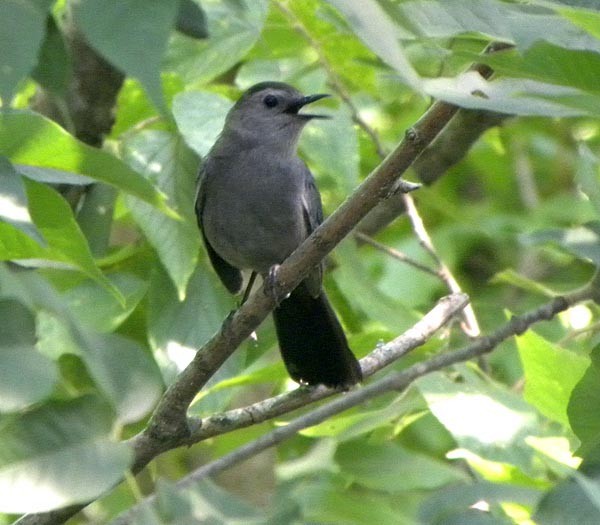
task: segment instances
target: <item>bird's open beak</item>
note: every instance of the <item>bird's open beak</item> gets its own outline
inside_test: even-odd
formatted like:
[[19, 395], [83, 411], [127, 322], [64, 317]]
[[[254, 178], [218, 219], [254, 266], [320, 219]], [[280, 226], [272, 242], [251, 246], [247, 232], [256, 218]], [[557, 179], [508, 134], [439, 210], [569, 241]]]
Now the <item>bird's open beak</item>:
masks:
[[307, 96], [298, 99], [289, 106], [286, 110], [287, 113], [295, 114], [305, 119], [311, 119], [315, 118], [324, 119], [331, 118], [330, 116], [326, 115], [311, 114], [303, 113], [299, 113], [299, 110], [304, 106], [319, 100], [331, 96], [328, 94], [316, 94]]

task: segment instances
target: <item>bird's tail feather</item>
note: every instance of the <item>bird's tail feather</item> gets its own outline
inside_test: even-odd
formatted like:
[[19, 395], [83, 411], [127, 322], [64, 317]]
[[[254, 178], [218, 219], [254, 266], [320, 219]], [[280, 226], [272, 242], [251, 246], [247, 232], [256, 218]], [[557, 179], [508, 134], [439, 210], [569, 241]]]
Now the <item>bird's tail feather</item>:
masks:
[[315, 298], [310, 294], [306, 285], [302, 283], [273, 312], [274, 320], [282, 357], [290, 376], [298, 382], [311, 385], [322, 384], [332, 387], [348, 388], [362, 380], [360, 365], [351, 351], [340, 323], [324, 292]]

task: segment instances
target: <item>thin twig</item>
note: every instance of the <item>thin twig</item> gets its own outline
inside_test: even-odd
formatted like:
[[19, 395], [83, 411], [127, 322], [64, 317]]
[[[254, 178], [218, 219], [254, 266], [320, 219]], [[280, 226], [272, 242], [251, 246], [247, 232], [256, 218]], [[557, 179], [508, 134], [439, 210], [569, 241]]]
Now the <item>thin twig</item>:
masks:
[[360, 241], [370, 245], [371, 246], [382, 252], [423, 272], [438, 278], [441, 278], [440, 272], [410, 257], [404, 253], [396, 249], [387, 246], [377, 241], [371, 237], [361, 232], [354, 232], [354, 237]]
[[[449, 291], [453, 293], [462, 293], [462, 289], [449, 268], [441, 258], [437, 252], [414, 202], [412, 195], [404, 194], [403, 196], [405, 205], [406, 213], [410, 220], [415, 234], [421, 245], [430, 256], [436, 264], [438, 268], [438, 275], [446, 285]], [[469, 337], [475, 337], [479, 336], [481, 332], [475, 313], [470, 303], [463, 311], [463, 319], [462, 328]]]

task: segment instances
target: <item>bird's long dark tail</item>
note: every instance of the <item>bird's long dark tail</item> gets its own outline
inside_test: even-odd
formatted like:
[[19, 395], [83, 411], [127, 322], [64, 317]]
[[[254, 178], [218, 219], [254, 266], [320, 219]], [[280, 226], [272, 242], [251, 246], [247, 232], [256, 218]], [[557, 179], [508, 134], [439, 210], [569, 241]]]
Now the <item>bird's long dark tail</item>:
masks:
[[362, 380], [362, 373], [358, 362], [349, 347], [345, 335], [338, 319], [323, 290], [316, 299], [310, 294], [305, 284], [301, 283], [273, 312], [274, 320], [282, 357], [289, 374], [295, 381], [311, 385], [322, 384], [332, 387], [348, 388]]

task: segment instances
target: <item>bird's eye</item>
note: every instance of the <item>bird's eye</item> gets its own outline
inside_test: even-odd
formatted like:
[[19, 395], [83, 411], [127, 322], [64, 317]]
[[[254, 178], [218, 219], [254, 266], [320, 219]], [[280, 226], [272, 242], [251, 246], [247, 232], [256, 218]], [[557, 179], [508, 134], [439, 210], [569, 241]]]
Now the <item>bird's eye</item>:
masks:
[[279, 101], [277, 97], [273, 95], [269, 94], [264, 97], [263, 101], [266, 107], [272, 108], [278, 105]]

